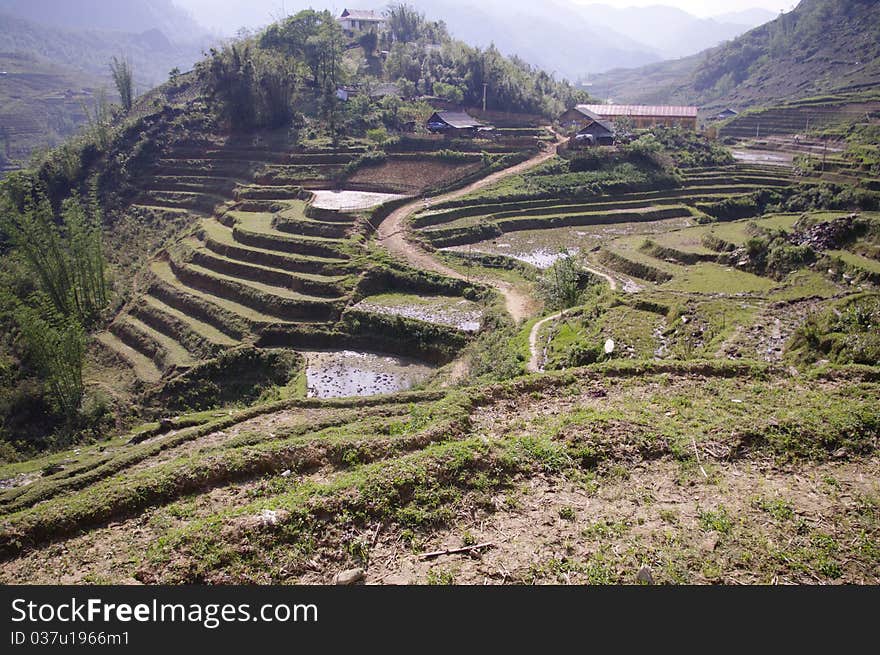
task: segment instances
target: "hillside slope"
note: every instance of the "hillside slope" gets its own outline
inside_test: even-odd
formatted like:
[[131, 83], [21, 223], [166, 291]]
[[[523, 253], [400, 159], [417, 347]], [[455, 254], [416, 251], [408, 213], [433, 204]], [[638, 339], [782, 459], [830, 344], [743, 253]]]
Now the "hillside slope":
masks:
[[187, 42], [204, 35], [204, 31], [192, 17], [170, 0], [127, 0], [121, 3], [116, 0], [66, 0], [62, 3], [55, 0], [0, 0], [0, 11], [38, 24], [71, 30], [99, 30], [138, 33], [153, 29], [159, 30], [175, 42]]
[[35, 149], [56, 146], [65, 138], [73, 134], [86, 119], [83, 104], [91, 107], [97, 90], [107, 85], [107, 81], [95, 76], [55, 64], [32, 54], [0, 53], [0, 70], [5, 72], [0, 78], [0, 171], [16, 168], [23, 164]]
[[803, 0], [794, 10], [730, 42], [688, 59], [666, 62], [645, 69], [613, 71], [597, 79], [597, 86], [617, 101], [646, 102], [686, 102], [700, 105], [709, 110], [728, 106], [743, 108], [788, 99], [804, 98], [823, 93], [866, 89], [880, 81], [880, 3], [862, 0]]
[[[73, 135], [87, 121], [84, 106], [93, 111], [94, 98], [100, 89], [113, 90], [109, 67], [112, 57], [124, 57], [131, 61], [136, 89], [143, 91], [165, 81], [173, 67], [188, 71], [201, 56], [204, 32], [195, 27], [185, 34], [172, 24], [151, 16], [158, 11], [159, 3], [125, 3], [126, 11], [91, 14], [87, 11], [99, 2], [65, 2], [59, 15], [52, 15], [45, 3], [29, 3], [1, 2], [0, 7], [0, 71], [5, 71], [0, 83], [0, 171], [17, 168], [25, 164], [34, 150], [58, 145], [63, 138]], [[91, 18], [98, 15], [87, 30], [75, 27], [83, 23], [74, 19], [74, 8]], [[110, 31], [126, 26], [133, 32]], [[22, 15], [45, 21], [40, 23], [25, 19]]]

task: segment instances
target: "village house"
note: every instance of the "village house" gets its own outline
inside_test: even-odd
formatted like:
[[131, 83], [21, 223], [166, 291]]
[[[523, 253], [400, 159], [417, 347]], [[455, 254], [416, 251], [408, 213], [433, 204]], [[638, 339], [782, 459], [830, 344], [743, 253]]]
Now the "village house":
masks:
[[729, 119], [734, 117], [738, 115], [738, 112], [730, 108], [727, 108], [715, 115], [712, 120], [721, 121]]
[[686, 129], [697, 130], [697, 107], [691, 106], [654, 106], [632, 105], [590, 104], [592, 105], [578, 105], [560, 116], [559, 121], [567, 130], [583, 129], [592, 121], [612, 122], [623, 119], [629, 120], [635, 128], [650, 128], [658, 125], [671, 127], [678, 126]]
[[343, 31], [350, 35], [356, 32], [366, 31], [374, 28], [377, 32], [385, 28], [387, 24], [385, 17], [372, 10], [352, 10], [344, 9], [338, 20]]
[[461, 111], [440, 111], [433, 114], [428, 120], [426, 124], [427, 130], [433, 133], [437, 133], [452, 137], [474, 137], [481, 131], [488, 129], [487, 125], [475, 119], [465, 112]]
[[614, 131], [612, 125], [606, 122], [598, 120], [594, 120], [574, 134], [571, 139], [571, 144], [576, 147], [595, 146], [609, 146], [614, 145]]
[[614, 145], [614, 128], [610, 122], [602, 120], [598, 114], [590, 111], [581, 105], [573, 108], [560, 117], [559, 121], [563, 128], [570, 133], [570, 145], [574, 147], [605, 145]]

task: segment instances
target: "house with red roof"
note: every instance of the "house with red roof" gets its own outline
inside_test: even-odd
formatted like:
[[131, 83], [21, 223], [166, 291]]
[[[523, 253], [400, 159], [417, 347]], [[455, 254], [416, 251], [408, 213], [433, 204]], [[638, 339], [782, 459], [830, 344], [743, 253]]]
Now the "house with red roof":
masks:
[[696, 130], [698, 108], [693, 106], [639, 105], [586, 104], [573, 107], [560, 116], [558, 120], [563, 127], [572, 130], [580, 130], [594, 122], [612, 122], [622, 119], [630, 120], [635, 128], [649, 128], [659, 125], [671, 127], [678, 126], [687, 129]]

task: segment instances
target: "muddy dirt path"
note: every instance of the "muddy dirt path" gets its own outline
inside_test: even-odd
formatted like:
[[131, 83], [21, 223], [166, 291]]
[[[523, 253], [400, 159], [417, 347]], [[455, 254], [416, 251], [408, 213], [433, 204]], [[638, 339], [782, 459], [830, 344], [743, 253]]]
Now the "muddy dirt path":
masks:
[[[457, 279], [466, 279], [464, 275], [446, 265], [432, 254], [407, 239], [407, 218], [426, 206], [423, 199], [418, 199], [401, 207], [388, 216], [376, 229], [378, 242], [393, 255], [420, 269], [433, 271]], [[525, 172], [551, 159], [556, 153], [556, 146], [565, 141], [563, 137], [547, 127], [557, 138], [556, 142], [532, 158], [514, 166], [492, 174], [460, 189], [429, 199], [432, 205], [460, 198], [468, 194], [496, 183], [510, 176]], [[490, 277], [477, 277], [477, 281], [495, 288], [504, 296], [507, 310], [517, 324], [535, 312], [535, 303], [533, 299], [510, 283]]]

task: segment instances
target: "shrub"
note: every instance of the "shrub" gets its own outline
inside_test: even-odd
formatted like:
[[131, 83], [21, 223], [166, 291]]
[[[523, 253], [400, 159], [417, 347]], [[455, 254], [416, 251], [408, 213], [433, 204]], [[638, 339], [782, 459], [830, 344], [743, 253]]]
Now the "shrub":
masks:
[[851, 364], [880, 365], [880, 296], [873, 294], [865, 294], [848, 299], [840, 307], [813, 314], [796, 330], [789, 344], [788, 350], [795, 359], [805, 362], [814, 362], [820, 359], [827, 359], [836, 364]]
[[577, 305], [581, 299], [583, 290], [590, 276], [582, 270], [578, 262], [577, 258], [564, 251], [563, 255], [539, 276], [537, 286], [539, 295], [543, 298], [547, 307], [553, 309], [566, 309]]

